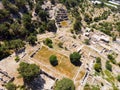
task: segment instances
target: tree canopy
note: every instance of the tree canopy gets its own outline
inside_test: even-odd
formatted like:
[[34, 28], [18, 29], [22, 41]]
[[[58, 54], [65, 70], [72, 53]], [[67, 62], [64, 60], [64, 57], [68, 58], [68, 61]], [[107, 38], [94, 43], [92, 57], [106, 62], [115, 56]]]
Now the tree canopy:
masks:
[[72, 52], [74, 53], [70, 54], [70, 59], [71, 63], [77, 66], [81, 64], [80, 60], [81, 56], [78, 52]]
[[49, 60], [51, 64], [51, 65], [55, 66], [58, 65], [58, 61], [56, 56], [55, 55], [51, 55], [49, 59]]
[[10, 82], [5, 85], [5, 86], [7, 90], [16, 90], [17, 88], [17, 86], [11, 82]]
[[34, 64], [30, 64], [23, 62], [21, 62], [18, 69], [19, 74], [23, 77], [23, 79], [28, 81], [34, 79], [37, 75], [38, 77], [38, 75], [40, 71], [40, 70], [39, 66], [38, 66]]
[[67, 78], [65, 78], [61, 79], [61, 80], [56, 82], [56, 84], [54, 88], [54, 90], [75, 90], [75, 86], [72, 80], [71, 80]]
[[37, 37], [32, 35], [30, 35], [27, 39], [27, 40], [31, 45], [35, 45], [36, 40], [37, 42]]

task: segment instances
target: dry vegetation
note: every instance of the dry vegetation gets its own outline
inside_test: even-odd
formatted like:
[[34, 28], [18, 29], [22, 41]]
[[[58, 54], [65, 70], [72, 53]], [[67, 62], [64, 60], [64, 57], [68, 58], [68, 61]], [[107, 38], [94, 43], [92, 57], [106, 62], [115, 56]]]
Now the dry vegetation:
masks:
[[38, 50], [38, 53], [33, 57], [38, 60], [44, 64], [50, 66], [51, 66], [49, 62], [49, 57], [52, 55], [56, 55], [59, 63], [58, 66], [54, 67], [51, 67], [51, 69], [56, 70], [62, 74], [64, 74], [71, 78], [74, 78], [72, 77], [76, 74], [79, 67], [77, 67], [71, 64], [71, 63], [68, 57], [66, 56], [64, 56], [64, 55], [54, 51], [55, 50], [51, 50], [44, 46], [43, 46], [39, 52]]

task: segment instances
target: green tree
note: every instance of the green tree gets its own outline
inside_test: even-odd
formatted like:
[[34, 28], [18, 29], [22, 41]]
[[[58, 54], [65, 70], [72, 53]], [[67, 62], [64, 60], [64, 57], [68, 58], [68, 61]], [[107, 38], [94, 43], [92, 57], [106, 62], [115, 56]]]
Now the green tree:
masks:
[[74, 26], [73, 27], [75, 31], [75, 32], [77, 35], [80, 31], [81, 33], [81, 24], [80, 20], [76, 20]]
[[45, 26], [43, 25], [41, 25], [39, 29], [39, 33], [45, 33]]
[[7, 90], [17, 90], [17, 89], [16, 85], [11, 82], [10, 82], [5, 85], [5, 86]]
[[78, 52], [72, 52], [74, 53], [70, 54], [70, 59], [71, 63], [77, 66], [81, 64], [80, 60], [81, 56]]
[[49, 59], [49, 60], [51, 64], [51, 65], [55, 66], [58, 65], [58, 61], [56, 56], [55, 55], [51, 55]]
[[120, 75], [119, 76], [118, 74], [117, 79], [120, 83]]
[[112, 54], [108, 54], [108, 56], [107, 56], [110, 61], [114, 64], [116, 64], [116, 61]]
[[38, 14], [42, 21], [48, 22], [47, 21], [48, 13], [44, 10], [39, 10], [39, 13]]
[[2, 0], [2, 4], [6, 7], [9, 3], [9, 1], [7, 0]]
[[37, 42], [37, 37], [32, 35], [30, 35], [27, 39], [27, 41], [30, 43], [28, 44], [35, 45], [36, 40]]
[[0, 45], [0, 60], [10, 55], [10, 53], [7, 47], [8, 46], [2, 45]]
[[102, 71], [101, 70], [101, 64], [97, 63], [94, 65], [94, 69], [98, 72]]
[[84, 42], [86, 45], [90, 45], [90, 40], [89, 39], [85, 39]]
[[106, 63], [106, 69], [110, 71], [112, 71], [112, 66], [108, 60]]
[[57, 31], [57, 26], [56, 28], [55, 21], [54, 20], [50, 20], [47, 25], [47, 27], [48, 31], [55, 32]]
[[25, 7], [26, 3], [26, 0], [15, 0], [16, 7], [17, 6], [20, 8]]
[[52, 44], [53, 43], [51, 39], [47, 38], [43, 41], [44, 43], [44, 44], [51, 48], [53, 47]]
[[101, 65], [101, 58], [99, 57], [96, 58], [96, 64], [95, 62], [94, 67], [95, 71], [100, 72], [102, 70]]
[[24, 78], [22, 79], [29, 81], [29, 80], [33, 80], [37, 75], [38, 77], [38, 75], [40, 71], [40, 70], [39, 66], [38, 66], [34, 64], [30, 64], [23, 62], [21, 62], [18, 69], [19, 74]]
[[71, 80], [67, 78], [65, 78], [61, 79], [61, 80], [56, 82], [54, 89], [55, 90], [75, 90], [75, 86], [72, 80]]
[[15, 60], [17, 63], [20, 59], [19, 56], [16, 56]]
[[99, 57], [96, 58], [96, 63], [100, 63], [101, 65], [101, 58]]
[[22, 18], [23, 22], [23, 24], [28, 30], [31, 26], [31, 16], [28, 14], [24, 14]]

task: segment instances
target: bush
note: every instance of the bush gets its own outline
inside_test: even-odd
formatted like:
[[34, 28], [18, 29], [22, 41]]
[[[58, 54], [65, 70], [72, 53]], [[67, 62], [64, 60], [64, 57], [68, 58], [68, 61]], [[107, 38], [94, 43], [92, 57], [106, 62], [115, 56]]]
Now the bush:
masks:
[[106, 63], [106, 69], [110, 71], [112, 71], [112, 66], [108, 60]]
[[35, 45], [36, 40], [37, 42], [37, 37], [32, 35], [30, 35], [27, 39], [27, 41], [30, 43], [28, 44]]
[[86, 45], [90, 45], [90, 40], [89, 39], [85, 39], [84, 42]]
[[61, 42], [59, 42], [58, 45], [60, 48], [63, 48], [63, 43]]
[[71, 63], [77, 66], [81, 64], [80, 60], [81, 56], [78, 52], [72, 52], [74, 53], [70, 54], [70, 59]]
[[119, 62], [117, 64], [120, 68], [120, 62]]
[[56, 84], [54, 88], [54, 90], [75, 90], [75, 86], [72, 80], [71, 80], [67, 78], [63, 78], [62, 80], [56, 82]]
[[76, 20], [74, 24], [73, 29], [74, 29], [76, 34], [80, 33], [81, 31], [81, 22], [78, 20]]
[[52, 43], [53, 43], [51, 39], [47, 38], [43, 41], [44, 43], [44, 44], [51, 48], [53, 48]]
[[118, 74], [117, 79], [120, 83], [120, 75], [119, 76]]
[[101, 58], [99, 57], [96, 58], [96, 63], [101, 63]]
[[16, 56], [15, 60], [17, 63], [20, 59], [19, 56]]
[[38, 66], [34, 64], [30, 64], [23, 62], [21, 62], [18, 69], [19, 74], [23, 77], [23, 79], [28, 81], [33, 80], [37, 75], [38, 77], [38, 75], [40, 71], [40, 70], [39, 66]]
[[16, 85], [11, 82], [10, 82], [5, 85], [5, 86], [7, 90], [16, 90], [17, 89]]
[[56, 56], [55, 55], [51, 55], [49, 59], [49, 60], [51, 64], [51, 65], [55, 66], [58, 65], [58, 61]]
[[102, 71], [101, 70], [101, 64], [97, 63], [94, 65], [94, 69], [98, 72]]
[[108, 56], [108, 59], [114, 64], [116, 64], [116, 60], [115, 59], [110, 53]]

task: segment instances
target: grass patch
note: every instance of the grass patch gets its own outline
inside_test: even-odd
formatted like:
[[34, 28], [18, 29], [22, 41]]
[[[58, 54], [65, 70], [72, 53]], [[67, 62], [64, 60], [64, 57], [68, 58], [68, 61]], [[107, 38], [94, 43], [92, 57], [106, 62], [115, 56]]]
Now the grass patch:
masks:
[[[68, 57], [53, 50], [47, 48], [47, 47], [44, 46], [40, 49], [42, 50], [37, 51], [39, 52], [35, 54], [34, 57], [35, 59], [41, 62], [46, 65], [49, 65], [51, 69], [55, 70], [61, 73], [62, 74], [64, 74], [71, 78], [73, 78], [73, 76], [78, 72], [76, 71], [80, 68], [78, 67], [77, 67], [72, 64], [71, 63]], [[49, 58], [51, 55], [56, 55], [58, 60], [58, 65], [55, 67], [53, 67], [50, 65]]]
[[68, 26], [68, 22], [66, 21], [62, 21], [61, 24], [62, 27], [67, 27]]

